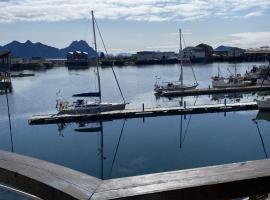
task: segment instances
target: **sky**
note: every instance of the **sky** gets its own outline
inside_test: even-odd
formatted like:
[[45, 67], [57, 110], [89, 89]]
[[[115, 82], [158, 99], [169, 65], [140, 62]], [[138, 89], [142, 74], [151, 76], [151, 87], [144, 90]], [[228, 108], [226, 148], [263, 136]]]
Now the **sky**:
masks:
[[[0, 0], [0, 45], [4, 45], [14, 40], [22, 42], [29, 40], [33, 42], [41, 42], [45, 44], [60, 48], [67, 47], [73, 40], [85, 40], [93, 47], [93, 37], [91, 25], [91, 10], [93, 10], [109, 53], [135, 52], [140, 50], [171, 51], [177, 52], [179, 48], [179, 36], [178, 32], [181, 27], [184, 39], [184, 46], [194, 46], [204, 42], [214, 47], [221, 45], [237, 46], [243, 48], [250, 48], [270, 45], [270, 0]], [[98, 48], [103, 51], [100, 41], [98, 39]]]

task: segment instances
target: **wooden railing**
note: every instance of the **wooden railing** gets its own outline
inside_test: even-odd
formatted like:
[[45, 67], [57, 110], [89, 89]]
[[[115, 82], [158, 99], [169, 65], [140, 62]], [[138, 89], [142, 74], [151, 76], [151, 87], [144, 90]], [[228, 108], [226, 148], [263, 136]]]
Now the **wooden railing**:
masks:
[[194, 199], [199, 200], [223, 199], [241, 197], [270, 192], [270, 160], [261, 160], [235, 163], [208, 167], [144, 175], [107, 180], [101, 180], [79, 172], [54, 164], [44, 161], [8, 152], [0, 151], [0, 182], [4, 183], [11, 186], [44, 199], [59, 199], [63, 200], [68, 199], [92, 200], [119, 199], [153, 199], [157, 200], [162, 199]]

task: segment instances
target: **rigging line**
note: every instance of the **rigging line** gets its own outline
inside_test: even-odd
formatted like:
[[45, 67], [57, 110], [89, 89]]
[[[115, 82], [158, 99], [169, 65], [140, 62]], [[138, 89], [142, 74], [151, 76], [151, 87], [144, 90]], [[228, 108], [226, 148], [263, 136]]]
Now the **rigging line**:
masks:
[[[190, 114], [188, 122], [183, 136], [183, 143], [184, 143], [186, 136], [188, 132], [188, 130], [192, 116], [192, 114]], [[193, 105], [195, 106], [198, 99], [198, 97], [197, 95], [195, 101]]]
[[196, 84], [198, 84], [198, 82], [192, 65], [191, 63], [191, 67], [192, 71]]
[[[191, 61], [190, 63], [192, 70], [192, 71], [196, 84], [198, 84], [197, 78], [196, 77], [195, 72], [193, 68]], [[186, 42], [185, 41], [184, 34], [182, 34], [182, 37], [185, 48], [186, 46]]]
[[256, 125], [260, 138], [262, 145], [266, 158], [268, 158], [268, 156], [265, 146], [261, 133], [258, 125], [258, 123], [255, 119], [253, 120]]
[[[107, 48], [106, 48], [104, 40], [102, 36], [97, 22], [95, 18], [94, 19], [99, 35], [102, 42], [103, 47], [106, 53], [106, 56], [109, 57], [108, 54]], [[125, 99], [123, 94], [119, 83], [115, 72], [113, 67], [114, 63], [113, 61], [113, 65], [111, 67], [113, 74], [117, 84], [119, 90], [122, 98], [125, 103]]]
[[7, 90], [5, 91], [6, 99], [7, 106], [8, 112], [9, 126], [10, 135], [11, 147], [12, 152], [14, 152], [13, 143], [13, 138], [12, 129], [11, 122], [10, 111], [9, 102]]
[[122, 138], [122, 134], [124, 129], [126, 119], [124, 119], [120, 134], [117, 145], [115, 153], [113, 159], [109, 174], [109, 178], [111, 178], [111, 176], [113, 168], [115, 161], [119, 146], [121, 138]]

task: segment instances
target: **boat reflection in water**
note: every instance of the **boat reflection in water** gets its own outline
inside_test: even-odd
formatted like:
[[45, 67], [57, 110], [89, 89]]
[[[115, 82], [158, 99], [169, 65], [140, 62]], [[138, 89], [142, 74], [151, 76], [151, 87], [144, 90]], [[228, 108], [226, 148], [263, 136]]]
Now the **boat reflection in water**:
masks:
[[[104, 175], [104, 161], [106, 158], [104, 155], [104, 142], [103, 125], [103, 121], [97, 122], [81, 121], [77, 123], [74, 123], [79, 127], [74, 129], [75, 132], [83, 133], [88, 134], [86, 133], [97, 134], [99, 135], [98, 147], [99, 146], [97, 150], [97, 154], [100, 158], [100, 179], [104, 180], [105, 179], [112, 178], [112, 175], [115, 161], [116, 161], [118, 151], [120, 144], [121, 139], [123, 134], [126, 120], [124, 118], [118, 140], [113, 156], [112, 162], [107, 175]], [[59, 135], [63, 137], [64, 136], [63, 131], [68, 125], [72, 125], [72, 123], [59, 123], [58, 125], [57, 123], [59, 134]]]
[[270, 121], [270, 112], [264, 111], [260, 111], [257, 113], [256, 120], [259, 120]]
[[214, 101], [220, 101], [225, 99], [229, 99], [237, 102], [240, 102], [241, 98], [243, 98], [243, 94], [241, 93], [233, 93], [229, 94], [212, 94], [212, 96], [211, 100]]
[[264, 141], [259, 125], [258, 121], [264, 120], [265, 121], [270, 121], [270, 112], [265, 112], [259, 111], [257, 114], [256, 118], [252, 120], [255, 124], [257, 128], [258, 132], [260, 138], [264, 153], [266, 158], [268, 158], [268, 154], [266, 149]]

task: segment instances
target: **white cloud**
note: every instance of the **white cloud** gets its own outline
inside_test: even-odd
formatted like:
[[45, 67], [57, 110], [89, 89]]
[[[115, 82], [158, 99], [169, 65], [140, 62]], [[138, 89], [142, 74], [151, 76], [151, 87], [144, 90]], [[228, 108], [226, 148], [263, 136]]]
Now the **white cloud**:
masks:
[[245, 3], [241, 0], [7, 0], [2, 0], [0, 3], [0, 22], [27, 21], [57, 21], [81, 19], [90, 17], [90, 10], [94, 10], [97, 18], [108, 19], [117, 19], [121, 18], [129, 20], [145, 21], [192, 20], [204, 19], [210, 16], [228, 17], [239, 16], [239, 15], [245, 18], [260, 16], [267, 10], [269, 10], [270, 4], [270, 0], [245, 0]]
[[241, 33], [236, 33], [229, 35], [234, 38], [229, 42], [226, 43], [226, 45], [237, 46], [244, 48], [256, 47], [265, 46], [270, 46], [270, 32], [243, 32]]
[[256, 12], [251, 12], [245, 15], [244, 17], [247, 18], [253, 17], [262, 16], [263, 15], [262, 11], [258, 11]]

